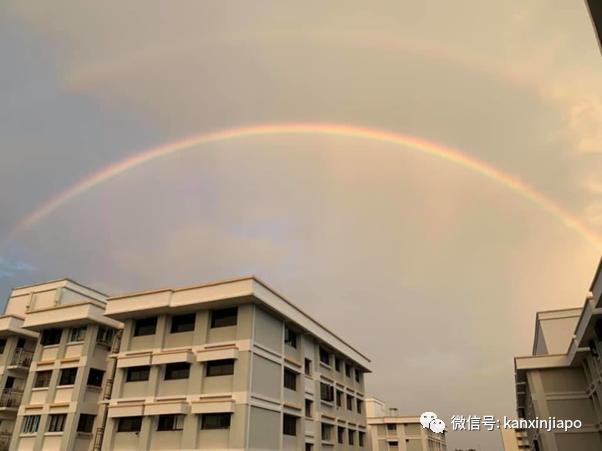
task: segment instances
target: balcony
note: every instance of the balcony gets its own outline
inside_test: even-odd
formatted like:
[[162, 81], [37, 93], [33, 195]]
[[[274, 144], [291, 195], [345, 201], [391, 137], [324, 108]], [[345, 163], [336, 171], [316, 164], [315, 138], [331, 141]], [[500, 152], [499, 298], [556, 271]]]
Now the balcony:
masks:
[[10, 444], [12, 436], [12, 433], [2, 431], [4, 432], [0, 432], [0, 451], [8, 451], [9, 449]]
[[3, 390], [0, 396], [0, 408], [9, 408], [14, 409], [18, 408], [21, 402], [23, 394], [22, 390], [12, 388], [8, 388]]
[[30, 351], [23, 348], [17, 348], [13, 354], [9, 367], [16, 367], [28, 369], [31, 365], [33, 358], [33, 351]]

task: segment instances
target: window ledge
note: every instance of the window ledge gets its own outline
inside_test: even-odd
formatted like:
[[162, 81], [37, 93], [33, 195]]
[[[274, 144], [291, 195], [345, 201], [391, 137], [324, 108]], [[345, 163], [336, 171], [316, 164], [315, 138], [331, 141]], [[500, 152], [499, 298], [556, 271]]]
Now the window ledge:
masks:
[[63, 389], [74, 388], [75, 386], [75, 384], [69, 384], [67, 385], [57, 385], [56, 389]]
[[60, 344], [55, 344], [51, 345], [42, 345], [42, 346], [44, 349], [59, 348]]
[[87, 385], [86, 388], [95, 391], [100, 391], [98, 392], [102, 391], [102, 387], [100, 387], [92, 385]]
[[320, 400], [322, 404], [332, 407], [334, 407], [334, 403], [332, 402], [331, 402], [324, 400], [320, 399], [322, 400]]
[[319, 361], [320, 366], [332, 371], [333, 369], [331, 365], [325, 363], [320, 361], [320, 363]]
[[48, 390], [50, 388], [48, 387], [34, 387], [30, 390], [33, 392]]
[[68, 341], [67, 346], [74, 345], [80, 345], [84, 343], [84, 340], [80, 340], [82, 341], [75, 341], [69, 342]]
[[61, 436], [65, 433], [63, 432], [48, 432], [44, 433], [44, 436]]
[[76, 435], [78, 436], [76, 437], [91, 438], [92, 438], [94, 433], [88, 432], [77, 431]]

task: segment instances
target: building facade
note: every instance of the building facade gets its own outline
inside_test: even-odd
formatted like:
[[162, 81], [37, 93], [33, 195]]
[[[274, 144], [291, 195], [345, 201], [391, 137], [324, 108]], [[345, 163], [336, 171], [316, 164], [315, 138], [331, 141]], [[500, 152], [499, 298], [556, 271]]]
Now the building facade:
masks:
[[369, 438], [373, 451], [446, 451], [446, 431], [440, 434], [432, 432], [429, 428], [423, 428], [420, 422], [420, 416], [399, 416], [397, 409], [388, 409], [384, 402], [375, 398], [368, 398], [366, 401], [368, 418]]
[[66, 279], [13, 290], [4, 316], [0, 318], [0, 338], [5, 320], [8, 336], [5, 354], [12, 361], [17, 349], [27, 349], [30, 357], [23, 368], [0, 367], [2, 384], [16, 370], [22, 377], [7, 384], [19, 390], [20, 403], [4, 413], [9, 421], [0, 423], [0, 431], [6, 431], [6, 449], [11, 451], [198, 450], [369, 450], [365, 404], [365, 374], [369, 372], [370, 360], [255, 277], [250, 277], [186, 288], [161, 290], [109, 297]]
[[586, 0], [586, 3], [589, 10], [592, 21], [597, 37], [600, 48], [602, 49], [602, 0]]
[[503, 443], [504, 451], [525, 451], [530, 449], [527, 430], [523, 428], [518, 428], [514, 429], [508, 428], [501, 428], [502, 442]]
[[539, 313], [537, 317], [533, 355], [515, 358], [515, 374], [518, 418], [526, 420], [552, 420], [556, 426], [559, 421], [580, 422], [580, 428], [548, 427], [530, 427], [526, 429], [530, 451], [562, 451], [602, 449], [602, 361], [599, 354], [602, 349], [602, 276], [599, 266], [589, 294], [582, 309], [570, 309]]

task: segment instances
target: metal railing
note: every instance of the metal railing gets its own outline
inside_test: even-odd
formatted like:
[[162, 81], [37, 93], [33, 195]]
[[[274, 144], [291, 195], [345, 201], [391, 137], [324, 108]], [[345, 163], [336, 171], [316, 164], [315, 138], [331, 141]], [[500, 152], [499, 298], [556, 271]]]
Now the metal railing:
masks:
[[12, 436], [12, 433], [8, 432], [0, 432], [0, 451], [8, 451], [10, 444]]
[[102, 449], [102, 445], [104, 434], [105, 429], [103, 428], [97, 428], [96, 430], [93, 448], [93, 451], [101, 451]]
[[26, 368], [30, 368], [33, 358], [34, 352], [23, 348], [17, 348], [14, 353], [12, 357], [10, 365], [13, 366], [17, 366]]
[[119, 352], [122, 338], [122, 330], [118, 330], [115, 334], [111, 351], [114, 354]]
[[11, 388], [5, 388], [0, 396], [0, 407], [10, 408], [11, 407], [15, 408], [19, 406], [21, 402], [23, 394], [22, 390]]
[[112, 390], [114, 384], [114, 380], [112, 379], [107, 379], [107, 380], [105, 384], [103, 396], [103, 400], [108, 400], [111, 398]]

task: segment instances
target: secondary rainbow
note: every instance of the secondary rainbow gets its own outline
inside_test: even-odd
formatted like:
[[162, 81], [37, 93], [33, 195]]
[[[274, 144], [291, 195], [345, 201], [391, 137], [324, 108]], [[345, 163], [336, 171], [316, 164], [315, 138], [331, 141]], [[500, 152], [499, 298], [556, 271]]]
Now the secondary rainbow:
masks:
[[355, 126], [336, 124], [291, 123], [255, 125], [228, 129], [195, 136], [141, 152], [97, 172], [59, 194], [25, 217], [9, 234], [6, 239], [12, 239], [76, 197], [105, 182], [145, 163], [182, 151], [214, 143], [230, 140], [262, 136], [285, 135], [323, 135], [349, 137], [386, 143], [411, 149], [438, 157], [477, 173], [502, 185], [556, 217], [567, 227], [575, 231], [599, 249], [602, 249], [602, 238], [587, 227], [577, 218], [561, 206], [518, 179], [484, 162], [469, 156], [457, 150], [412, 136], [375, 129]]

